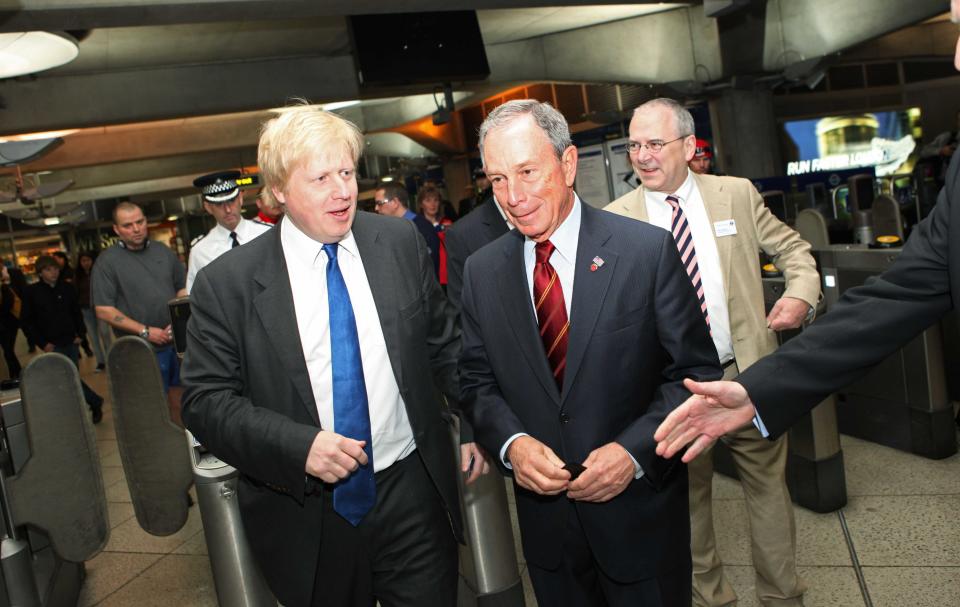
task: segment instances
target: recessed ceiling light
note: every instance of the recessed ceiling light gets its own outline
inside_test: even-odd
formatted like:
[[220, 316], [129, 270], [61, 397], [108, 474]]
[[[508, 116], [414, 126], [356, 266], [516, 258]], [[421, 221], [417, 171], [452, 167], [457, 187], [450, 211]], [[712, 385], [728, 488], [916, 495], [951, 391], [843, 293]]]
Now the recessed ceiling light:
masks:
[[66, 34], [37, 31], [26, 32], [0, 33], [0, 78], [8, 78], [41, 71], [64, 65], [77, 57], [79, 49], [75, 40]]

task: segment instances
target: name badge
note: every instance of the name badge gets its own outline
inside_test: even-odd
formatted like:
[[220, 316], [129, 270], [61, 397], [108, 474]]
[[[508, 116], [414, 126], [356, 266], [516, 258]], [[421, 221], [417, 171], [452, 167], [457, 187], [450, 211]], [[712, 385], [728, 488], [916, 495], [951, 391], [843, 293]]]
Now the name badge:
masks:
[[718, 221], [714, 223], [715, 235], [718, 237], [728, 236], [737, 234], [735, 222], [733, 219]]

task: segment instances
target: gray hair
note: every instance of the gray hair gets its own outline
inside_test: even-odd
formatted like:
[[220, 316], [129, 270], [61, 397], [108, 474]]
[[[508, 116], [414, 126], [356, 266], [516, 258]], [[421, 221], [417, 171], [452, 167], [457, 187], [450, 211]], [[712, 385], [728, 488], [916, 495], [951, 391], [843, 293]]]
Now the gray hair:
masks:
[[694, 120], [690, 112], [677, 101], [670, 98], [655, 98], [640, 105], [634, 111], [634, 116], [643, 110], [657, 107], [669, 109], [673, 112], [675, 121], [674, 122], [679, 137], [683, 137], [695, 135], [695, 125]]
[[530, 115], [547, 136], [558, 159], [562, 157], [563, 153], [572, 143], [567, 122], [561, 113], [548, 103], [530, 99], [509, 101], [495, 108], [486, 118], [479, 129], [479, 149], [482, 161], [484, 142], [490, 131], [503, 126], [524, 115]]

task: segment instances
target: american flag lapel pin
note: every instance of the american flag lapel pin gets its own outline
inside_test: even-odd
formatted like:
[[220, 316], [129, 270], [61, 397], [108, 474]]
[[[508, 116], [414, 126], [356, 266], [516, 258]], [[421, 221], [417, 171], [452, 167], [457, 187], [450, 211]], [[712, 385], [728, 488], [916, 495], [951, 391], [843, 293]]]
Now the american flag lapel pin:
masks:
[[590, 271], [593, 272], [597, 271], [597, 270], [604, 265], [604, 261], [601, 257], [597, 256], [593, 258], [592, 263], [590, 267]]

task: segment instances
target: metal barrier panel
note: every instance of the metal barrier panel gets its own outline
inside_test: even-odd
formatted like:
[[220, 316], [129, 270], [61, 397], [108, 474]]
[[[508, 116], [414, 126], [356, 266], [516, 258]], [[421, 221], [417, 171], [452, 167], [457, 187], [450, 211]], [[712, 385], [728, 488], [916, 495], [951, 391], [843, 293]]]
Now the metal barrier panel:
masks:
[[[943, 330], [938, 322], [924, 331], [900, 350], [881, 362], [862, 378], [837, 393], [839, 426], [842, 432], [881, 444], [934, 459], [947, 457], [957, 452], [957, 442], [953, 419], [953, 407], [948, 392], [944, 360]], [[816, 251], [825, 281], [824, 297], [828, 313], [843, 292], [886, 270], [897, 258], [900, 249], [874, 249], [853, 245], [834, 245]]]
[[277, 601], [262, 575], [249, 547], [240, 515], [237, 494], [237, 470], [203, 449], [190, 433], [186, 432], [202, 521], [219, 604], [234, 607], [276, 607]]
[[23, 372], [21, 387], [24, 417], [31, 450], [30, 457], [14, 477], [6, 480], [11, 518], [16, 525], [30, 524], [40, 529], [47, 535], [56, 554], [67, 561], [82, 562], [93, 557], [104, 547], [109, 536], [109, 528], [105, 494], [94, 433], [82, 394], [77, 369], [68, 358], [60, 354], [48, 353], [35, 358]]
[[134, 336], [126, 336], [117, 340], [107, 356], [108, 378], [112, 397], [115, 426], [121, 459], [138, 523], [148, 533], [160, 536], [173, 534], [184, 526], [188, 517], [188, 490], [192, 482], [189, 454], [183, 443], [184, 430], [172, 422], [153, 349], [146, 341]]
[[[463, 474], [458, 474], [466, 546], [460, 546], [460, 573], [462, 582], [458, 599], [458, 607], [524, 607], [525, 603], [503, 476], [494, 468], [487, 475], [483, 475], [470, 485], [465, 485]], [[453, 438], [458, 466], [460, 470], [459, 425], [455, 424]]]

